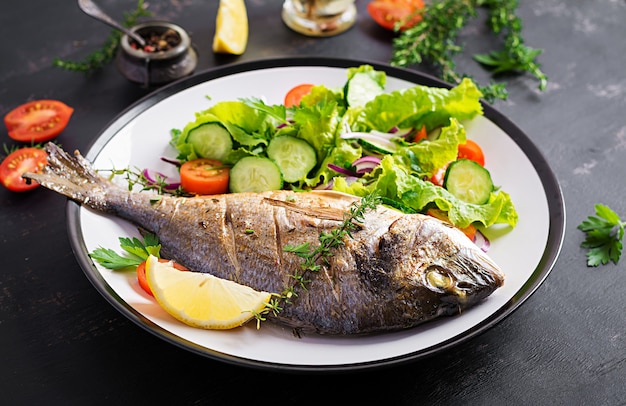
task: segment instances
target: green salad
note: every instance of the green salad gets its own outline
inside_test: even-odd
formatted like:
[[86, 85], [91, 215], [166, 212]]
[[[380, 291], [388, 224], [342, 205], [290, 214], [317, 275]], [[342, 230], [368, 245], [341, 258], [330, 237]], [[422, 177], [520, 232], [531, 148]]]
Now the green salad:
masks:
[[[450, 222], [461, 228], [477, 222], [487, 227], [497, 223], [515, 226], [519, 218], [509, 194], [493, 185], [489, 172], [481, 164], [459, 157], [459, 146], [466, 143], [466, 131], [461, 123], [483, 113], [480, 101], [482, 94], [469, 78], [452, 89], [428, 87], [420, 85], [397, 91], [385, 92], [386, 74], [367, 65], [346, 69], [346, 84], [338, 89], [315, 84], [296, 106], [270, 105], [255, 97], [217, 103], [208, 109], [195, 113], [195, 119], [183, 128], [172, 131], [171, 144], [177, 149], [180, 162], [203, 158], [217, 160], [230, 167], [231, 175], [229, 186], [231, 192], [254, 191], [281, 188], [303, 191], [314, 189], [329, 189], [360, 196], [376, 193], [389, 205], [406, 212], [427, 212], [430, 208], [445, 212]], [[443, 173], [441, 183], [432, 180]]]

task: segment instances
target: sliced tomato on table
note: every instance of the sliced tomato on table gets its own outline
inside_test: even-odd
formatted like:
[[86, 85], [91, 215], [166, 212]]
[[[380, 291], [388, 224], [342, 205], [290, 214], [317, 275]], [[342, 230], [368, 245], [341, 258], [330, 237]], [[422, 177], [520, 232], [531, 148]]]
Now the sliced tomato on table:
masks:
[[37, 143], [47, 141], [55, 137], [65, 129], [74, 110], [66, 104], [56, 100], [37, 100], [22, 104], [5, 115], [4, 122], [7, 129], [9, 137], [17, 141]]
[[467, 139], [464, 144], [459, 144], [458, 148], [458, 152], [457, 159], [465, 158], [474, 161], [484, 167], [485, 161], [485, 157], [481, 147], [475, 142], [471, 140]]
[[33, 181], [29, 183], [21, 176], [26, 172], [30, 172], [34, 173], [39, 172], [44, 168], [47, 163], [47, 153], [40, 148], [28, 147], [19, 149], [11, 153], [4, 159], [0, 165], [0, 182], [8, 189], [12, 191], [19, 192], [27, 191], [35, 188], [40, 185]]
[[422, 19], [420, 12], [424, 7], [424, 2], [421, 0], [374, 0], [367, 4], [367, 11], [377, 24], [378, 23], [381, 27], [391, 30], [398, 28], [400, 31], [405, 30], [419, 23]]
[[[138, 265], [136, 271], [137, 275], [137, 279], [140, 286], [148, 295], [154, 296], [148, 284], [146, 274], [146, 260]], [[173, 267], [181, 271], [189, 271], [189, 269], [179, 263], [173, 262]], [[158, 262], [164, 263], [170, 261], [166, 259], [160, 258]]]
[[228, 189], [230, 168], [225, 166], [221, 161], [204, 158], [200, 158], [188, 161], [183, 164], [180, 169], [181, 185], [184, 190], [193, 194], [206, 195], [227, 193]]
[[284, 104], [286, 107], [299, 106], [302, 99], [305, 95], [309, 94], [311, 90], [314, 85], [310, 84], [301, 84], [294, 87], [288, 91], [286, 95], [284, 100]]

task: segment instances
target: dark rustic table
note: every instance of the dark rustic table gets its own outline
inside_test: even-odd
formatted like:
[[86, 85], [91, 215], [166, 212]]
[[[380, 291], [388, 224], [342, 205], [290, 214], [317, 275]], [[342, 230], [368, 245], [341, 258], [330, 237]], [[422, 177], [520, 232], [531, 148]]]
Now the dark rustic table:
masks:
[[[546, 156], [562, 187], [567, 210], [567, 228], [561, 254], [551, 274], [535, 294], [510, 316], [480, 336], [429, 357], [389, 368], [345, 374], [300, 374], [258, 370], [206, 358], [173, 345], [140, 328], [118, 312], [94, 289], [77, 263], [67, 235], [66, 199], [44, 189], [18, 194], [0, 188], [0, 387], [1, 404], [234, 404], [259, 401], [276, 404], [320, 403], [441, 404], [510, 404], [609, 405], [626, 404], [626, 271], [623, 264], [588, 269], [581, 242], [585, 236], [575, 227], [592, 212], [595, 203], [604, 203], [626, 216], [624, 199], [626, 164], [626, 3], [622, 0], [525, 0], [519, 5], [527, 45], [546, 50], [539, 59], [550, 80], [546, 92], [538, 92], [536, 80], [528, 76], [510, 77], [508, 101], [497, 101], [494, 106], [519, 126]], [[74, 1], [23, 0], [0, 5], [0, 115], [25, 101], [44, 98], [60, 99], [75, 108], [74, 117], [58, 140], [66, 149], [85, 149], [116, 115], [149, 92], [125, 80], [112, 64], [90, 74], [73, 73], [51, 66], [54, 57], [78, 60], [100, 46], [110, 29], [81, 13]], [[308, 55], [359, 58], [385, 63], [390, 61], [392, 34], [377, 27], [366, 13], [366, 0], [357, 0], [359, 20], [351, 30], [334, 38], [318, 39], [305, 37], [288, 30], [280, 20], [281, 0], [247, 0], [251, 37], [244, 56], [215, 55], [211, 50], [217, 2], [163, 1], [149, 1], [149, 10], [188, 29], [199, 52], [199, 71], [226, 64], [276, 57]], [[483, 15], [461, 33], [468, 52], [485, 49], [497, 43], [482, 25]], [[101, 0], [101, 7], [117, 19], [136, 5], [132, 0]], [[484, 82], [489, 78], [465, 53], [456, 58], [459, 67]], [[0, 130], [0, 143], [14, 145], [4, 130]], [[427, 67], [413, 67], [431, 73]]]

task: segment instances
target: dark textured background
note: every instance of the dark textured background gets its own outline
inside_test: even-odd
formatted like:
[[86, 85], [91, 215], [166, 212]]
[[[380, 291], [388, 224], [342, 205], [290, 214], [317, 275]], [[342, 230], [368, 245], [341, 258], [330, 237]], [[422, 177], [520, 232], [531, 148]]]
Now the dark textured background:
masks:
[[[561, 184], [567, 208], [567, 228], [561, 256], [548, 279], [524, 305], [498, 325], [474, 339], [432, 357], [388, 369], [346, 374], [303, 375], [260, 371], [214, 361], [173, 346], [136, 326], [110, 306], [87, 280], [74, 257], [66, 234], [65, 199], [43, 189], [19, 195], [0, 187], [0, 390], [3, 404], [234, 404], [257, 401], [276, 404], [350, 403], [499, 405], [504, 404], [612, 405], [626, 404], [626, 271], [624, 263], [588, 269], [580, 244], [584, 236], [576, 227], [601, 202], [626, 216], [625, 187], [626, 159], [626, 3], [622, 0], [523, 0], [519, 8], [527, 44], [546, 51], [538, 58], [550, 80], [546, 92], [537, 92], [537, 82], [529, 76], [511, 77], [508, 101], [496, 101], [495, 106], [527, 133], [548, 159]], [[99, 47], [110, 29], [83, 14], [73, 1], [24, 0], [0, 5], [0, 116], [26, 100], [45, 98], [61, 99], [76, 109], [69, 126], [57, 140], [67, 149], [84, 149], [115, 116], [146, 93], [121, 77], [112, 64], [90, 75], [67, 72], [51, 66], [54, 56], [77, 60]], [[217, 1], [153, 0], [148, 7], [158, 17], [176, 22], [189, 30], [199, 53], [199, 70], [228, 63], [280, 56], [311, 55], [358, 58], [387, 63], [390, 59], [392, 34], [377, 27], [365, 12], [366, 0], [357, 0], [359, 20], [351, 30], [336, 37], [314, 40], [289, 31], [280, 20], [280, 0], [247, 0], [251, 35], [246, 53], [240, 57], [214, 55], [211, 51]], [[468, 53], [487, 50], [498, 44], [483, 25], [483, 14], [460, 35], [467, 52], [456, 59], [460, 68], [484, 82], [489, 78], [471, 59]], [[134, 0], [100, 0], [101, 7], [117, 19], [135, 6]], [[12, 144], [2, 128], [0, 143]], [[414, 67], [430, 73], [427, 67]]]

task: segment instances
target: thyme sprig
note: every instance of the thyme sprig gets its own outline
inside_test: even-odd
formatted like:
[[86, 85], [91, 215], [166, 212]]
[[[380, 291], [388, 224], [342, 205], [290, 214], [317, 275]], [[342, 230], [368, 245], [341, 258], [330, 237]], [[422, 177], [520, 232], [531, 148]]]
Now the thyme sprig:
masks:
[[308, 242], [298, 245], [285, 245], [282, 251], [295, 254], [303, 260], [300, 266], [291, 277], [295, 283], [285, 287], [281, 293], [274, 296], [266, 305], [265, 309], [255, 314], [258, 328], [261, 321], [266, 320], [266, 316], [271, 313], [275, 315], [282, 311], [284, 305], [291, 304], [293, 299], [297, 298], [299, 289], [306, 290], [311, 281], [309, 278], [311, 274], [319, 272], [323, 266], [327, 266], [329, 257], [333, 255], [333, 250], [343, 244], [346, 237], [352, 238], [352, 233], [362, 227], [365, 214], [368, 210], [374, 210], [381, 200], [377, 194], [371, 194], [361, 198], [360, 202], [355, 202], [344, 215], [342, 222], [338, 227], [329, 231], [322, 231], [319, 236], [319, 244], [314, 247]]
[[[12, 153], [18, 150], [25, 148], [33, 148], [44, 149], [44, 143], [36, 143], [32, 141], [29, 145], [10, 145], [3, 142], [2, 148], [2, 152], [0, 152], [0, 160], [5, 158]], [[60, 147], [62, 145], [56, 141], [50, 141], [52, 142]]]
[[142, 191], [154, 191], [159, 195], [167, 194], [177, 196], [191, 196], [184, 191], [180, 185], [176, 185], [176, 188], [172, 187], [172, 183], [166, 178], [157, 173], [155, 175], [155, 179], [149, 179], [145, 176], [144, 172], [137, 168], [126, 167], [121, 169], [101, 169], [97, 172], [111, 172], [107, 179], [111, 180], [116, 176], [121, 176], [126, 182], [129, 191], [133, 190], [136, 185], [140, 186]]
[[[509, 72], [527, 72], [539, 79], [539, 90], [545, 90], [547, 83], [547, 77], [541, 70], [536, 59], [542, 51], [525, 46], [522, 34], [522, 21], [516, 14], [518, 0], [438, 0], [426, 5], [422, 11], [422, 20], [414, 26], [402, 32], [393, 40], [392, 65], [406, 67], [410, 65], [423, 63], [430, 64], [438, 70], [440, 78], [447, 82], [456, 84], [469, 75], [457, 72], [457, 68], [453, 58], [464, 49], [457, 42], [459, 31], [478, 15], [477, 10], [481, 6], [488, 9], [488, 25], [495, 35], [503, 35], [503, 45], [501, 50], [473, 56], [475, 60], [491, 70], [494, 75]], [[490, 102], [499, 99], [507, 100], [508, 94], [505, 84], [492, 82], [488, 86], [479, 86], [485, 99]]]
[[[102, 67], [107, 63], [113, 59], [119, 46], [122, 34], [118, 29], [113, 29], [100, 49], [96, 50], [87, 56], [81, 61], [76, 62], [57, 58], [53, 58], [53, 66], [59, 67], [70, 71], [81, 72], [89, 72]], [[149, 17], [153, 14], [147, 10], [147, 6], [143, 0], [138, 0], [137, 5], [135, 10], [124, 13], [124, 18], [122, 25], [126, 27], [131, 27], [137, 24], [140, 17]]]

